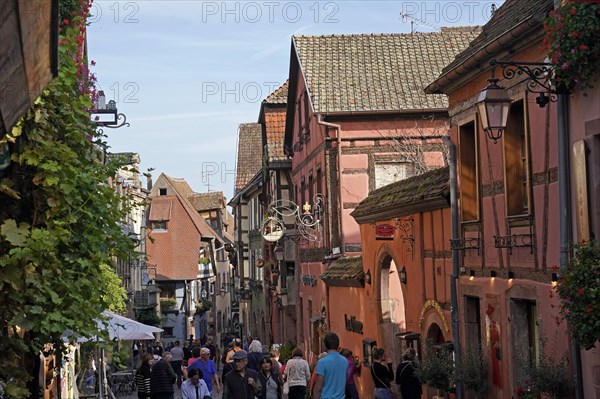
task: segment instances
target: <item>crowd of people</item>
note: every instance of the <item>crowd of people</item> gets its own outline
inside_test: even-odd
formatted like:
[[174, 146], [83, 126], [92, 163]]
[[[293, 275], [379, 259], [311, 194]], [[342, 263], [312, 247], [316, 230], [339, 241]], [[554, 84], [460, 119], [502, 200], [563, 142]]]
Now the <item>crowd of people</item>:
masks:
[[[173, 399], [176, 387], [181, 390], [182, 399], [210, 399], [213, 392], [222, 393], [222, 399], [304, 399], [308, 393], [313, 399], [358, 399], [359, 395], [355, 383], [355, 374], [358, 370], [350, 349], [340, 349], [339, 337], [334, 333], [327, 333], [323, 341], [326, 351], [321, 353], [312, 373], [301, 348], [297, 347], [293, 350], [289, 359], [282, 359], [284, 363], [279, 363], [279, 351], [266, 351], [258, 339], [249, 339], [246, 343], [238, 338], [232, 339], [222, 353], [213, 344], [210, 338], [201, 341], [184, 342], [182, 347], [177, 340], [164, 349], [159, 345], [154, 345], [141, 355], [141, 364], [135, 375], [139, 399]], [[414, 371], [417, 366], [414, 349], [408, 348], [394, 374], [392, 362], [388, 360], [383, 348], [374, 348], [371, 372], [375, 388], [372, 397], [376, 399], [393, 399], [391, 384], [394, 380], [398, 385], [403, 399], [421, 398], [421, 384]], [[219, 374], [220, 362], [223, 368]]]

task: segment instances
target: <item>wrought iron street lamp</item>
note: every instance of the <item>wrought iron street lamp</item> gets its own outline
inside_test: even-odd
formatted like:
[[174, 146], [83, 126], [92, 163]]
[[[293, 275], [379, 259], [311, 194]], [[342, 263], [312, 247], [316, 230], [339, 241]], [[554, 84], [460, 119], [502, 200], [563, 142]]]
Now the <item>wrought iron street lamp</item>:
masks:
[[278, 262], [284, 260], [284, 256], [285, 254], [283, 246], [277, 244], [273, 250], [273, 251], [275, 258]]
[[399, 273], [401, 283], [404, 284], [408, 283], [407, 282], [407, 272], [405, 266], [403, 266], [403, 267]]
[[492, 71], [492, 77], [488, 79], [489, 85], [482, 90], [478, 99], [477, 104], [482, 125], [483, 130], [486, 132], [488, 137], [496, 143], [501, 137], [506, 126], [511, 100], [505, 89], [497, 84], [498, 80]]
[[550, 80], [551, 72], [551, 64], [544, 62], [530, 62], [502, 61], [490, 59], [491, 76], [488, 80], [489, 85], [482, 90], [476, 104], [480, 117], [483, 129], [489, 137], [496, 143], [502, 136], [507, 124], [511, 101], [505, 89], [497, 84], [499, 79], [495, 77], [495, 69], [498, 65], [501, 69], [503, 78], [509, 80], [515, 77], [524, 77], [528, 91], [539, 94], [535, 102], [542, 108], [546, 106], [549, 101], [557, 101], [559, 94], [564, 94], [561, 89], [552, 87]]

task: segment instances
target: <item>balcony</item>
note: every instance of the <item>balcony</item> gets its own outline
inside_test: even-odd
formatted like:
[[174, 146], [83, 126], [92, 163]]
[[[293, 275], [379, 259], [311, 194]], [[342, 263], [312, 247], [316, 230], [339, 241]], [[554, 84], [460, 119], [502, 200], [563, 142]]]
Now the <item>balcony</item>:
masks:
[[157, 292], [145, 289], [143, 290], [134, 292], [133, 300], [134, 304], [133, 303], [134, 308], [144, 308], [153, 307], [157, 305]]

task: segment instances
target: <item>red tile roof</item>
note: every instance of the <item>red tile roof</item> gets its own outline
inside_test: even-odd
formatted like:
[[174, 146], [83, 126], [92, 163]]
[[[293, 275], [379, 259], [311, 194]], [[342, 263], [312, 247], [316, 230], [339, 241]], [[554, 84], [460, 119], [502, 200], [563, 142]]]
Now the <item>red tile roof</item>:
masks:
[[156, 280], [174, 280], [195, 279], [198, 274], [198, 260], [202, 234], [186, 207], [184, 202], [178, 194], [174, 196], [159, 196], [152, 199], [151, 207], [169, 203], [172, 207], [171, 219], [167, 222], [167, 231], [155, 231], [149, 230], [147, 244], [148, 265], [156, 267]]
[[238, 151], [237, 156], [236, 173], [235, 194], [246, 186], [256, 174], [262, 170], [262, 142], [261, 125], [257, 123], [247, 123], [239, 125]]
[[267, 109], [265, 111], [265, 120], [266, 140], [269, 162], [280, 160], [287, 160], [288, 158], [284, 153], [284, 141], [286, 117], [286, 112], [285, 108], [278, 108], [273, 110]]
[[301, 70], [307, 83], [315, 113], [339, 112], [362, 112], [440, 109], [447, 107], [447, 98], [443, 95], [426, 95], [423, 90], [426, 85], [437, 77], [444, 66], [451, 62], [480, 32], [479, 27], [444, 28], [441, 32], [404, 34], [368, 34], [313, 36], [293, 36], [293, 45], [298, 55]]
[[287, 81], [267, 97], [263, 102], [271, 104], [285, 104], [287, 103], [288, 91], [288, 81]]
[[158, 201], [154, 202], [150, 209], [148, 220], [151, 221], [166, 221], [170, 220], [171, 214], [171, 208], [172, 204], [171, 201]]

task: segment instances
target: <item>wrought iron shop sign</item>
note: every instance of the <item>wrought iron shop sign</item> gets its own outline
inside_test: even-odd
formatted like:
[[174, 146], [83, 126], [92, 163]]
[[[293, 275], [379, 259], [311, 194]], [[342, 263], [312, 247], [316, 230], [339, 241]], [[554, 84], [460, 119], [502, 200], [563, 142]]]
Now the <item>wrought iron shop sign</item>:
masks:
[[266, 212], [267, 217], [263, 220], [261, 231], [263, 237], [266, 241], [275, 242], [282, 238], [286, 229], [285, 226], [284, 218], [293, 218], [295, 227], [302, 238], [309, 241], [322, 242], [322, 226], [324, 207], [324, 197], [320, 194], [315, 195], [313, 205], [309, 204], [308, 202], [301, 206], [298, 205], [292, 201], [284, 199], [273, 201], [269, 206]]
[[347, 331], [354, 332], [359, 334], [363, 334], [363, 324], [361, 321], [357, 320], [355, 316], [349, 316], [346, 314], [344, 314], [345, 328]]

